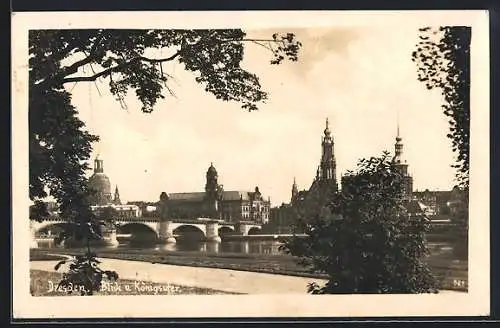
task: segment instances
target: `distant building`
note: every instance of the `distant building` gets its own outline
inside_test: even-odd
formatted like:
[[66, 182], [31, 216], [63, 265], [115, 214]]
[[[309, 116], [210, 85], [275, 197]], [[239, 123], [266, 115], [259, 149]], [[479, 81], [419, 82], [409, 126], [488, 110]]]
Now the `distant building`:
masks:
[[292, 186], [292, 196], [290, 204], [297, 209], [302, 210], [309, 218], [320, 213], [327, 200], [333, 195], [338, 192], [338, 186], [336, 174], [336, 160], [334, 150], [334, 140], [329, 127], [329, 122], [327, 117], [325, 130], [323, 132], [321, 145], [322, 153], [320, 163], [317, 169], [316, 175], [311, 185], [308, 190], [299, 191], [295, 181]]
[[193, 219], [202, 217], [223, 220], [229, 222], [250, 221], [263, 224], [267, 223], [269, 219], [270, 199], [265, 199], [257, 186], [253, 191], [225, 191], [222, 185], [218, 184], [218, 173], [212, 163], [206, 173], [206, 180], [205, 191], [198, 192], [178, 193], [171, 193], [163, 192], [160, 196], [160, 200], [158, 204], [158, 209], [161, 216], [172, 219]]
[[268, 225], [262, 229], [266, 228], [266, 233], [290, 234], [294, 232], [294, 226], [296, 223], [296, 212], [291, 204], [284, 203], [280, 206], [271, 208], [270, 213], [270, 217]]
[[458, 205], [462, 202], [463, 197], [462, 192], [458, 187], [454, 187], [451, 191], [431, 191], [427, 189], [423, 191], [413, 191], [414, 198], [418, 200], [427, 206], [432, 214], [430, 215], [435, 215], [444, 216], [451, 215], [455, 213]]
[[91, 208], [94, 213], [100, 213], [105, 208], [110, 207], [114, 208], [117, 212], [118, 217], [138, 217], [142, 216], [142, 211], [137, 205], [131, 204], [122, 205], [121, 201], [118, 186], [115, 186], [114, 197], [112, 197], [110, 180], [104, 172], [103, 165], [103, 161], [97, 157], [94, 161], [94, 173], [89, 179], [89, 186], [92, 191], [93, 189], [93, 194], [90, 198]]
[[129, 201], [128, 200], [127, 205], [133, 205], [137, 206], [140, 210], [143, 217], [159, 217], [157, 203], [157, 202], [134, 201]]
[[127, 218], [140, 217], [142, 216], [142, 212], [140, 208], [136, 205], [132, 205], [128, 204], [124, 205], [106, 204], [108, 205], [95, 205], [91, 206], [91, 208], [94, 214], [98, 214], [102, 212], [104, 209], [108, 208], [112, 208], [116, 210], [117, 214], [117, 219], [122, 218]]
[[311, 218], [321, 213], [328, 198], [338, 191], [338, 185], [336, 175], [336, 160], [334, 150], [334, 139], [329, 128], [329, 122], [327, 117], [325, 127], [321, 141], [321, 156], [320, 163], [317, 168], [316, 175], [309, 189], [299, 190], [294, 177], [292, 186], [290, 203], [284, 203], [279, 207], [272, 208], [272, 216], [270, 220], [270, 226], [275, 227], [277, 231], [285, 230], [289, 231], [293, 230], [293, 226], [299, 216]]
[[[411, 202], [414, 199], [413, 194], [413, 178], [410, 174], [408, 170], [408, 165], [407, 161], [403, 159], [403, 147], [402, 138], [400, 137], [399, 124], [397, 128], [396, 142], [394, 148], [394, 156], [392, 160], [397, 169], [403, 177], [403, 200], [407, 203]], [[342, 187], [348, 184], [351, 177], [350, 175], [346, 175], [341, 177]], [[409, 205], [415, 209], [417, 208], [411, 205]]]
[[[289, 204], [284, 203], [279, 207], [273, 207], [270, 225], [282, 228], [293, 224], [298, 216], [309, 217], [326, 212], [325, 204], [334, 194], [338, 192], [338, 185], [336, 177], [336, 161], [334, 151], [334, 141], [329, 128], [327, 119], [321, 145], [322, 147], [322, 155], [320, 163], [317, 170], [316, 176], [311, 186], [308, 190], [299, 190], [295, 180], [293, 182], [291, 190], [291, 199]], [[414, 198], [413, 193], [413, 179], [408, 170], [408, 164], [403, 158], [403, 145], [398, 123], [393, 161], [403, 176], [403, 197], [405, 209], [410, 216], [415, 215], [429, 215], [432, 213], [425, 203]], [[350, 176], [346, 175], [341, 177], [341, 183], [342, 187], [347, 186]]]

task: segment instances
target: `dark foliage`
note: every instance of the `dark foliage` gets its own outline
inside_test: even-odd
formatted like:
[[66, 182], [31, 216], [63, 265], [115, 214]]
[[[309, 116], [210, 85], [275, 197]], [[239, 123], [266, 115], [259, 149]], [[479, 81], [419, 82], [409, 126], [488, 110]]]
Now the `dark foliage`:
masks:
[[[164, 71], [162, 63], [176, 61], [183, 65], [184, 69], [193, 73], [195, 80], [218, 99], [240, 102], [245, 110], [257, 110], [257, 103], [266, 101], [267, 93], [262, 90], [258, 77], [241, 67], [245, 43], [254, 43], [266, 48], [273, 54], [270, 64], [279, 64], [285, 59], [296, 61], [300, 44], [290, 32], [282, 35], [275, 34], [267, 40], [248, 39], [242, 30], [236, 29], [214, 30], [135, 30], [101, 29], [87, 30], [70, 29], [66, 30], [30, 30], [29, 35], [29, 195], [34, 204], [30, 210], [30, 219], [42, 221], [50, 215], [42, 201], [47, 196], [53, 196], [58, 203], [61, 217], [71, 222], [57, 239], [58, 243], [72, 238], [85, 241], [102, 238], [102, 229], [115, 214], [110, 210], [97, 216], [92, 213], [89, 202], [94, 193], [89, 188], [85, 175], [93, 143], [99, 139], [83, 129], [85, 125], [77, 116], [77, 111], [71, 104], [71, 93], [64, 88], [71, 83], [107, 81], [110, 91], [124, 107], [124, 96], [132, 89], [141, 103], [143, 112], [151, 113], [158, 100], [168, 95], [175, 96], [168, 84], [174, 77]], [[81, 283], [93, 290], [99, 285], [102, 273], [93, 260], [89, 248], [87, 256], [77, 259], [69, 273], [65, 275], [64, 283]], [[165, 58], [152, 58], [147, 55], [150, 49], [166, 49], [172, 53]]]
[[428, 27], [421, 29], [420, 41], [412, 55], [418, 66], [418, 78], [425, 83], [428, 89], [439, 88], [444, 96], [443, 112], [449, 118], [450, 132], [447, 136], [452, 140], [452, 150], [457, 153], [456, 166], [457, 172], [456, 176], [460, 187], [465, 194], [462, 205], [454, 215], [455, 224], [452, 232], [455, 238], [455, 249], [460, 258], [467, 258], [468, 234], [468, 209], [470, 134], [470, 56], [471, 28], [463, 26], [447, 26], [434, 29]]
[[402, 197], [402, 186], [403, 178], [392, 162], [387, 152], [380, 157], [361, 160], [355, 172], [348, 172], [341, 191], [332, 197], [327, 205], [329, 210], [312, 217], [302, 217], [302, 230], [306, 233], [306, 237], [294, 237], [286, 243], [284, 249], [293, 255], [300, 257], [303, 265], [310, 267], [312, 272], [325, 273], [329, 276], [329, 280], [325, 286], [309, 284], [309, 292], [316, 294], [347, 293], [411, 293], [436, 292], [436, 282], [429, 269], [423, 260], [427, 253], [425, 241], [425, 234], [429, 227], [426, 218], [422, 215], [412, 215], [405, 209]]
[[54, 268], [56, 271], [64, 264], [69, 264], [69, 270], [63, 274], [63, 278], [58, 285], [58, 289], [67, 290], [68, 294], [75, 292], [79, 293], [83, 296], [88, 295], [92, 295], [100, 290], [103, 278], [116, 281], [118, 278], [118, 274], [114, 271], [103, 270], [98, 267], [99, 261], [96, 257], [95, 253], [89, 251], [83, 255], [78, 255], [71, 259], [59, 261]]
[[[261, 88], [258, 77], [241, 67], [245, 42], [256, 43], [270, 50], [273, 55], [272, 64], [278, 64], [285, 58], [296, 62], [300, 44], [291, 33], [281, 35], [275, 34], [268, 40], [247, 39], [243, 31], [238, 29], [216, 30], [127, 30], [98, 29], [94, 30], [30, 30], [29, 35], [29, 73], [30, 173], [30, 198], [36, 204], [47, 195], [47, 188], [60, 204], [62, 216], [79, 222], [89, 217], [88, 198], [90, 194], [84, 177], [92, 145], [99, 138], [83, 130], [85, 124], [76, 116], [77, 112], [71, 104], [71, 94], [63, 88], [69, 83], [90, 82], [106, 78], [112, 94], [122, 103], [128, 91], [133, 90], [142, 104], [142, 112], [151, 112], [159, 99], [164, 98], [165, 94], [174, 95], [167, 84], [174, 78], [163, 70], [162, 63], [176, 61], [194, 74], [196, 81], [204, 86], [206, 91], [219, 99], [241, 102], [244, 109], [257, 110], [257, 103], [265, 100], [268, 96]], [[150, 58], [146, 56], [147, 49], [168, 49], [172, 54], [164, 58]], [[47, 214], [39, 205], [32, 218], [42, 220]], [[85, 74], [85, 69], [93, 74]]]
[[418, 64], [418, 79], [426, 84], [427, 89], [440, 88], [444, 99], [443, 109], [445, 115], [449, 117], [450, 131], [448, 136], [452, 141], [452, 150], [457, 153], [457, 164], [453, 167], [457, 168], [457, 178], [462, 188], [468, 189], [469, 169], [470, 113], [470, 54], [471, 28], [460, 26], [446, 26], [438, 29], [424, 28], [420, 29], [420, 40], [412, 56], [413, 61]]

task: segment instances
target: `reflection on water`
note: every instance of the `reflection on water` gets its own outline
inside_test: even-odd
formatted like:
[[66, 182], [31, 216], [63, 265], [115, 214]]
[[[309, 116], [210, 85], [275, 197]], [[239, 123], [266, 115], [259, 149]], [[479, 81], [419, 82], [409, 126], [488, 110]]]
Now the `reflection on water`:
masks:
[[[204, 242], [188, 240], [179, 240], [174, 244], [137, 243], [123, 242], [117, 246], [109, 246], [93, 247], [93, 249], [113, 248], [134, 249], [146, 249], [162, 251], [184, 251], [216, 253], [231, 253], [254, 254], [266, 254], [270, 255], [283, 254], [279, 249], [281, 242], [274, 240], [257, 240], [235, 241], [224, 241], [220, 243], [212, 242]], [[431, 243], [428, 245], [431, 255], [444, 255], [452, 253], [452, 247], [447, 243]], [[38, 246], [42, 248], [64, 248], [64, 246], [56, 246], [52, 239], [38, 239]]]
[[223, 241], [222, 243], [204, 242], [178, 242], [175, 244], [165, 245], [161, 245], [159, 249], [165, 249], [174, 251], [192, 251], [216, 253], [233, 253], [256, 254], [280, 254], [279, 248], [281, 243], [277, 241], [261, 240], [253, 240], [249, 241]]
[[[198, 252], [221, 253], [232, 253], [255, 254], [267, 254], [271, 255], [282, 254], [279, 248], [281, 244], [279, 241], [271, 240], [228, 241], [224, 241], [220, 243], [212, 242], [188, 241], [179, 240], [174, 244], [135, 243], [125, 242], [116, 247], [125, 249], [130, 248], [138, 249], [137, 248], [161, 250], [166, 251], [191, 251]], [[42, 248], [64, 248], [64, 246], [56, 246], [52, 239], [47, 239], [43, 240], [38, 240], [38, 246]], [[112, 246], [107, 247], [94, 247], [94, 249], [105, 248], [111, 248]]]

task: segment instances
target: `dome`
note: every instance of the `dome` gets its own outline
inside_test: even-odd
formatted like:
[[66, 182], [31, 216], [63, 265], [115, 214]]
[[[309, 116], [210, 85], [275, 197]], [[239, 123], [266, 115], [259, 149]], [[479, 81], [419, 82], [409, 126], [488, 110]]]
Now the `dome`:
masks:
[[103, 173], [95, 173], [90, 177], [89, 182], [89, 186], [93, 189], [99, 192], [107, 194], [111, 194], [111, 186], [109, 178]]
[[97, 192], [97, 199], [93, 202], [97, 205], [103, 205], [111, 202], [111, 186], [109, 178], [103, 173], [94, 173], [89, 180], [89, 187]]
[[111, 184], [109, 179], [103, 172], [102, 160], [95, 159], [94, 173], [89, 179], [88, 187], [91, 189], [97, 192], [96, 193], [92, 201], [93, 205], [105, 205], [111, 202]]

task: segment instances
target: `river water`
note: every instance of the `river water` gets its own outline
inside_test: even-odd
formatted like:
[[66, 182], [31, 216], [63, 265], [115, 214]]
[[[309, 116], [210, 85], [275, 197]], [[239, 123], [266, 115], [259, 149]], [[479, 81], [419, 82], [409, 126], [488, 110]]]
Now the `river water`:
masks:
[[[170, 251], [183, 251], [219, 253], [230, 253], [253, 254], [264, 254], [273, 255], [284, 254], [279, 250], [281, 242], [273, 240], [257, 240], [235, 241], [224, 241], [220, 243], [213, 242], [191, 241], [179, 241], [174, 244], [135, 243], [129, 243], [127, 242], [121, 243], [117, 246], [112, 246], [92, 247], [96, 250], [107, 248], [137, 249], [138, 248], [147, 250]], [[56, 246], [51, 238], [44, 240], [38, 240], [38, 246], [41, 248], [64, 248], [64, 246]]]
[[[100, 249], [118, 248], [125, 249], [138, 249], [163, 251], [167, 252], [176, 251], [185, 251], [205, 253], [232, 253], [249, 254], [272, 255], [284, 254], [280, 249], [282, 243], [276, 240], [267, 240], [253, 239], [251, 240], [227, 240], [220, 243], [213, 242], [193, 241], [187, 241], [179, 240], [174, 244], [135, 243], [123, 242], [116, 246], [109, 246], [91, 247], [97, 251]], [[451, 246], [447, 243], [429, 243], [429, 249], [433, 255], [451, 254], [453, 250]], [[38, 239], [38, 246], [41, 248], [60, 248], [65, 246], [56, 246], [52, 239]]]

